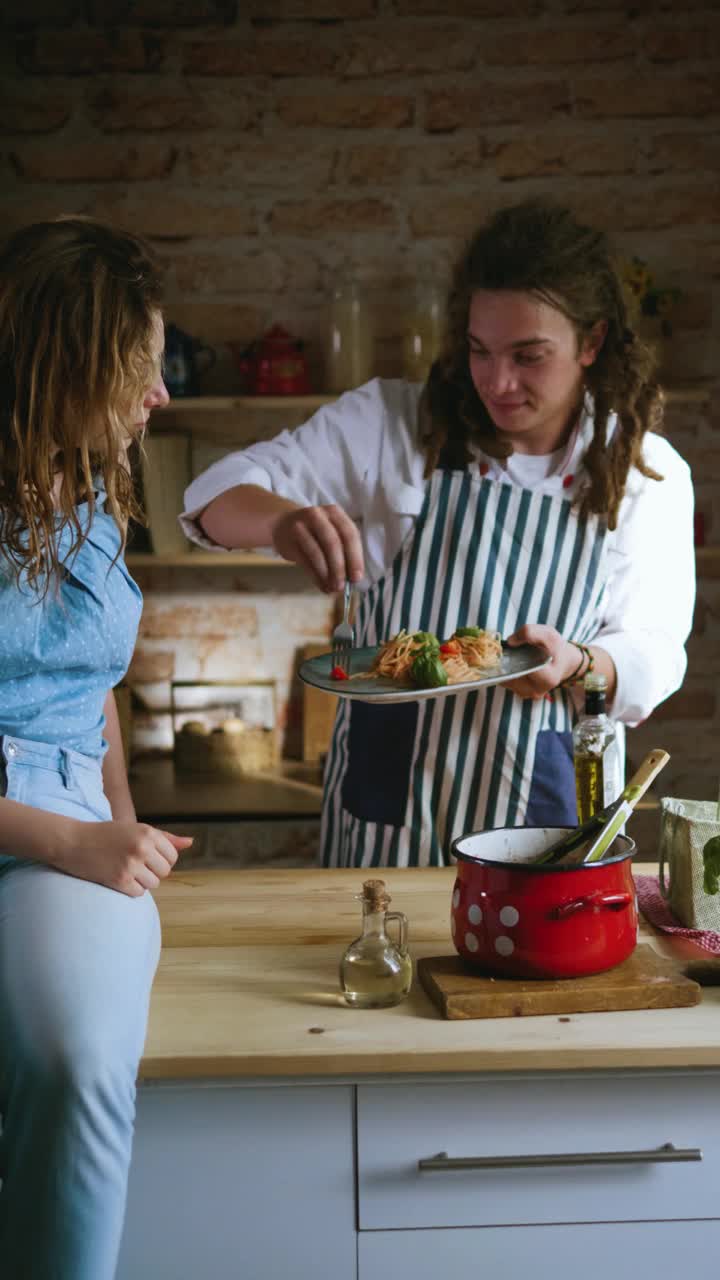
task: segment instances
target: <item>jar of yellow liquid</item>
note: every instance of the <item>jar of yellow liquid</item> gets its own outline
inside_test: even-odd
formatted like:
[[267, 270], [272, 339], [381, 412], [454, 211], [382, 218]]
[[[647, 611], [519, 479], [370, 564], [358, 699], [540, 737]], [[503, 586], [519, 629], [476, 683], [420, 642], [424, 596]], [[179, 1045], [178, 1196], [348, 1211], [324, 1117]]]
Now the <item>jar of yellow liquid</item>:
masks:
[[613, 802], [622, 790], [619, 767], [619, 755], [615, 725], [606, 712], [606, 678], [599, 673], [591, 672], [584, 679], [585, 707], [573, 731], [573, 754], [578, 815], [578, 823], [581, 824]]
[[445, 301], [444, 292], [436, 279], [418, 282], [415, 291], [414, 300], [410, 308], [403, 340], [403, 374], [409, 381], [426, 382], [432, 364], [440, 354], [445, 326]]
[[325, 361], [326, 383], [328, 391], [338, 394], [361, 385], [374, 377], [374, 335], [371, 313], [367, 299], [361, 286], [354, 276], [341, 277], [334, 288], [330, 303], [326, 338]]

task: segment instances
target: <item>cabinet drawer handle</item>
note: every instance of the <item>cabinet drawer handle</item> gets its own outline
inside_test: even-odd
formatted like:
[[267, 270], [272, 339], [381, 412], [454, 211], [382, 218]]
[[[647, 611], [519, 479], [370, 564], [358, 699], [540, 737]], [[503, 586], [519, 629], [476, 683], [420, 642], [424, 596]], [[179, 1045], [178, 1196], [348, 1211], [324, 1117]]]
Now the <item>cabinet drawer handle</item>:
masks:
[[439, 1171], [477, 1169], [500, 1169], [622, 1164], [668, 1163], [701, 1161], [703, 1157], [702, 1149], [696, 1148], [678, 1149], [670, 1142], [656, 1149], [600, 1152], [474, 1157], [451, 1157], [445, 1152], [418, 1161], [418, 1171]]

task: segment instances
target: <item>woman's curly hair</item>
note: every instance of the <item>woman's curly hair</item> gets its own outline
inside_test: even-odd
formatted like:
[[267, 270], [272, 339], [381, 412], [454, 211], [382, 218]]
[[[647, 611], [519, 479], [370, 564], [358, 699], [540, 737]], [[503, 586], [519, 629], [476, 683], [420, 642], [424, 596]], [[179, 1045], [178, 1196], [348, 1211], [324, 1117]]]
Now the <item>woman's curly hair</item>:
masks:
[[157, 262], [146, 245], [134, 237], [85, 217], [67, 217], [31, 225], [13, 234], [0, 248], [0, 547], [5, 569], [46, 591], [50, 580], [59, 580], [58, 539], [63, 528], [72, 527], [71, 554], [86, 538], [76, 509], [79, 501], [88, 501], [90, 520], [94, 509], [94, 488], [99, 479], [107, 493], [106, 508], [117, 522], [124, 545], [129, 517], [138, 516], [127, 454], [128, 443], [137, 430], [131, 419], [159, 372], [155, 325], [161, 298], [161, 279]]
[[[513, 448], [499, 439], [492, 420], [475, 389], [470, 373], [467, 328], [471, 298], [476, 289], [526, 291], [561, 312], [573, 325], [579, 345], [601, 320], [607, 324], [606, 336], [594, 363], [585, 370], [585, 387], [594, 401], [594, 434], [584, 459], [588, 482], [578, 501], [581, 514], [602, 514], [613, 530], [631, 465], [653, 480], [662, 478], [642, 461], [642, 439], [648, 430], [657, 430], [662, 421], [663, 394], [655, 376], [655, 353], [632, 331], [618, 273], [605, 234], [580, 224], [569, 209], [537, 199], [498, 211], [473, 237], [455, 266], [448, 298], [446, 335], [443, 350], [432, 368], [420, 402], [420, 439], [426, 454], [426, 474], [431, 474], [443, 453], [453, 466], [462, 467], [470, 460], [469, 445], [475, 444], [492, 457], [508, 457]], [[608, 417], [614, 411], [619, 422], [609, 444], [607, 438]]]

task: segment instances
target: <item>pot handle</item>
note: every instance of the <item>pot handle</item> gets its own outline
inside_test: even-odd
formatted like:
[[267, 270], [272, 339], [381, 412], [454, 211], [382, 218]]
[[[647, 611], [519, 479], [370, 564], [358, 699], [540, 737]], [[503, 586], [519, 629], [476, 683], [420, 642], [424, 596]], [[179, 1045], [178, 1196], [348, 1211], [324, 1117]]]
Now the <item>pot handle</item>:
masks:
[[550, 914], [553, 919], [563, 919], [582, 910], [598, 910], [604, 908], [618, 911], [630, 905], [633, 900], [632, 895], [626, 891], [618, 893], [598, 893], [587, 895], [583, 897], [569, 901], [554, 908]]

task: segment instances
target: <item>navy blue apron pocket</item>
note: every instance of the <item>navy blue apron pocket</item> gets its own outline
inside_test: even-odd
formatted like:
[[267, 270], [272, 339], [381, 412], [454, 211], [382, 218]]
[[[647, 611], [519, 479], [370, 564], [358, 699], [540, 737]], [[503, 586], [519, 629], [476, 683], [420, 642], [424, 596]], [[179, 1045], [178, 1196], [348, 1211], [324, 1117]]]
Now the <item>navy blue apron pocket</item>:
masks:
[[526, 826], [573, 826], [577, 824], [577, 808], [573, 759], [572, 733], [544, 730], [538, 733], [536, 741], [534, 767], [525, 822]]
[[373, 823], [401, 826], [405, 815], [418, 713], [418, 702], [399, 703], [383, 707], [354, 701], [351, 705], [347, 767], [342, 786], [342, 805], [347, 812], [362, 820]]

